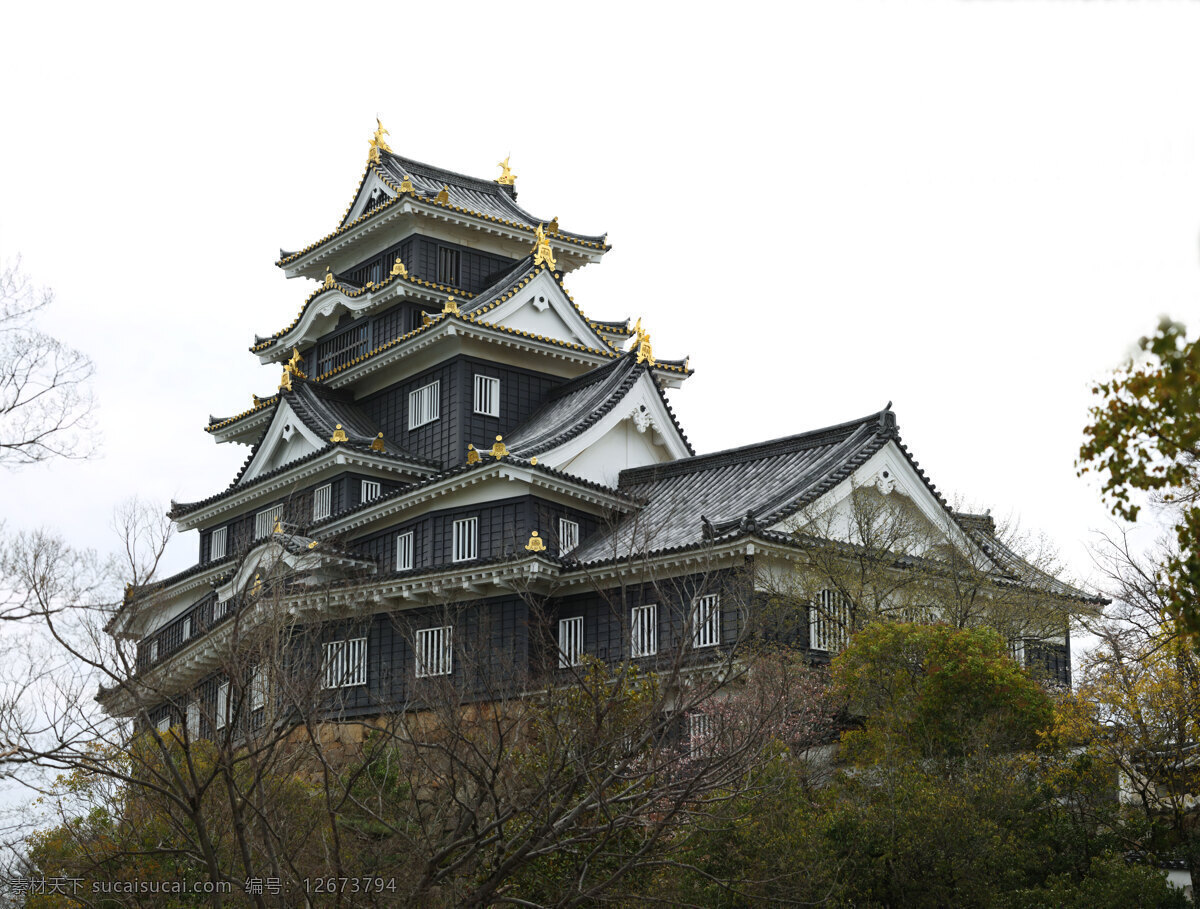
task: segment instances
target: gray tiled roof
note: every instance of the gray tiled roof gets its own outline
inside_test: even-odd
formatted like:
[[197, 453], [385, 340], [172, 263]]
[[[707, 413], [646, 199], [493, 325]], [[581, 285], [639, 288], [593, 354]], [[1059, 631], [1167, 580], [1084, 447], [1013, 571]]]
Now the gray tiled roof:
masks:
[[[634, 350], [617, 359], [591, 370], [557, 389], [542, 407], [523, 424], [504, 438], [507, 449], [518, 457], [527, 458], [559, 446], [583, 432], [613, 410], [632, 389], [642, 375], [651, 372], [647, 364], [638, 364]], [[691, 450], [681, 426], [675, 421], [675, 426], [684, 442]]]
[[766, 528], [811, 502], [843, 480], [898, 433], [894, 414], [887, 409], [854, 421], [790, 437], [622, 472], [619, 489], [647, 503], [644, 508], [617, 524], [611, 532], [596, 534], [571, 554], [581, 562], [619, 558], [696, 544], [705, 538], [705, 521], [717, 534], [743, 524]]
[[[435, 197], [445, 185], [448, 190], [450, 204], [506, 220], [518, 222], [531, 229], [540, 224], [548, 224], [553, 218], [539, 218], [524, 210], [515, 201], [516, 191], [492, 181], [467, 176], [387, 152], [381, 152], [381, 167], [397, 186], [408, 175], [419, 196]], [[603, 244], [605, 235], [585, 235], [559, 230], [559, 235]]]

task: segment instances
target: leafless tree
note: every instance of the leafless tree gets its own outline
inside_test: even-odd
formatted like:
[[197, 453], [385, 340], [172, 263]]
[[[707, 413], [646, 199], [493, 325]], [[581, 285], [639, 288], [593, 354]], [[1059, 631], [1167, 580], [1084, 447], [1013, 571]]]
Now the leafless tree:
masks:
[[20, 258], [0, 263], [0, 466], [12, 468], [57, 457], [84, 457], [92, 451], [91, 421], [93, 395], [87, 383], [95, 370], [90, 358], [37, 328], [37, 316], [53, 302], [53, 291], [35, 286], [21, 268]]

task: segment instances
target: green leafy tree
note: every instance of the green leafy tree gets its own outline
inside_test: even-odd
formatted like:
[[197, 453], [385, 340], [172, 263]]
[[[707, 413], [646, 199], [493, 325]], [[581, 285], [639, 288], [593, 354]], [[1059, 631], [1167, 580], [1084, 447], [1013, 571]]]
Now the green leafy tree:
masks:
[[1102, 400], [1092, 408], [1079, 458], [1080, 473], [1095, 472], [1101, 476], [1103, 493], [1117, 516], [1132, 522], [1138, 519], [1146, 495], [1173, 512], [1177, 548], [1166, 561], [1157, 580], [1167, 593], [1169, 608], [1188, 632], [1200, 635], [1200, 371], [1200, 340], [1188, 340], [1185, 325], [1164, 318], [1153, 335], [1139, 339], [1140, 356], [1091, 389]]

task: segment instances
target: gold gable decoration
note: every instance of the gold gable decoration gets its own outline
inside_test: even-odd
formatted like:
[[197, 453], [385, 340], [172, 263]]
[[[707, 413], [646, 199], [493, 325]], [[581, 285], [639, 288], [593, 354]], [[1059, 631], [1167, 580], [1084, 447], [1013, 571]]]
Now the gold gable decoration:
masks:
[[442, 312], [445, 314], [461, 315], [458, 305], [453, 296], [452, 296], [447, 299], [444, 305]]
[[547, 550], [543, 540], [539, 535], [539, 531], [533, 530], [529, 540], [524, 549], [533, 552], [541, 552]]
[[375, 451], [385, 451], [384, 437], [382, 432], [378, 432], [376, 439], [372, 441], [370, 448]]
[[408, 277], [408, 273], [401, 257], [398, 256], [393, 265], [390, 274], [393, 277]]
[[334, 277], [331, 272], [329, 267], [327, 266], [323, 282], [323, 288], [327, 289], [333, 287], [335, 282]]
[[475, 449], [474, 444], [469, 444], [466, 463], [469, 465], [480, 463], [482, 459], [479, 451]]
[[502, 169], [502, 175], [496, 179], [497, 184], [511, 186], [515, 185], [516, 176], [509, 165], [510, 155], [497, 165]]
[[436, 202], [445, 204], [449, 202], [449, 192], [448, 185], [444, 184], [442, 188], [439, 192], [436, 198]]
[[547, 264], [552, 271], [556, 268], [556, 264], [547, 234], [543, 228], [543, 224], [539, 224], [535, 231], [536, 242], [534, 249], [534, 265]]
[[402, 180], [398, 191], [403, 194], [415, 194], [416, 190], [409, 175], [405, 174]]
[[331, 443], [339, 443], [348, 442], [348, 437], [342, 426], [339, 422], [335, 427], [335, 430], [330, 439]]
[[376, 164], [381, 164], [380, 153], [381, 150], [390, 153], [394, 153], [383, 137], [390, 134], [388, 130], [383, 127], [379, 118], [377, 118], [377, 128], [372, 139], [369, 142], [370, 149], [369, 154], [369, 162]]
[[490, 454], [496, 459], [500, 459], [504, 457], [509, 453], [501, 435], [497, 435], [495, 444], [492, 447]]
[[305, 374], [301, 371], [300, 366], [302, 358], [297, 349], [293, 347], [293, 355], [284, 365], [279, 387], [280, 390], [292, 391], [292, 380], [293, 376], [301, 379], [306, 378]]

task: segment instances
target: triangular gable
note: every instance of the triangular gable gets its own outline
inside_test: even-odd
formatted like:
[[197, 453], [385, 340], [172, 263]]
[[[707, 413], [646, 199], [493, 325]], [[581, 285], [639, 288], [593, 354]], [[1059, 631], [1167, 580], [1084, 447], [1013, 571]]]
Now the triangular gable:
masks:
[[[928, 482], [917, 470], [896, 439], [892, 438], [845, 479], [812, 503], [775, 523], [770, 529], [785, 532], [806, 532], [825, 538], [858, 542], [856, 524], [860, 517], [856, 512], [852, 493], [863, 490], [909, 508], [914, 520], [922, 523], [926, 541], [932, 546], [951, 545], [960, 552], [980, 556], [978, 548], [962, 530]], [[909, 554], [921, 555], [918, 548]]]
[[651, 465], [688, 457], [691, 453], [650, 374], [644, 371], [633, 386], [612, 409], [599, 420], [568, 440], [538, 455], [539, 462], [581, 478], [606, 485], [616, 486], [622, 470]]
[[328, 440], [320, 437], [299, 418], [285, 398], [278, 403], [276, 411], [261, 440], [251, 457], [250, 461], [238, 480], [238, 484], [244, 484], [267, 472], [312, 453], [328, 444]]
[[354, 221], [366, 211], [395, 197], [397, 193], [381, 178], [374, 168], [369, 168], [363, 179], [356, 195], [350, 206], [341, 224], [344, 225]]
[[609, 344], [580, 313], [548, 270], [542, 270], [508, 299], [480, 316], [482, 320], [492, 324], [569, 343], [605, 350], [610, 349]]

